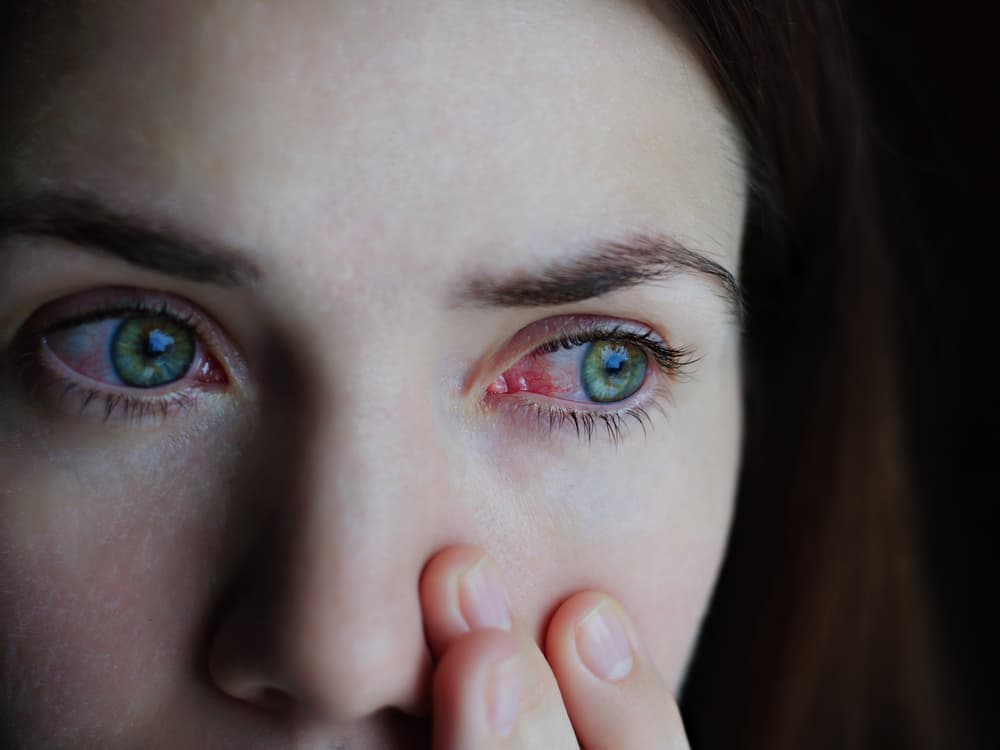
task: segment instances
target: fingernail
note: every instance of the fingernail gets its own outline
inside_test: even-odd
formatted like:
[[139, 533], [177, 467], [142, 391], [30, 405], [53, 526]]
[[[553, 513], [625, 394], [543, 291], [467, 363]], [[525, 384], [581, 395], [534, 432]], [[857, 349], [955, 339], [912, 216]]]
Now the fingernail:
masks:
[[581, 659], [590, 671], [601, 679], [612, 681], [622, 679], [630, 673], [633, 663], [633, 652], [623, 625], [614, 607], [606, 600], [596, 607], [578, 622], [575, 629], [577, 651]]
[[500, 736], [509, 736], [516, 725], [520, 707], [520, 693], [521, 677], [519, 657], [514, 656], [496, 664], [491, 670], [487, 684], [487, 711], [493, 731]]
[[469, 628], [473, 629], [487, 627], [499, 628], [510, 631], [512, 625], [503, 585], [495, 566], [488, 556], [484, 556], [475, 566], [461, 576], [459, 583], [459, 606]]

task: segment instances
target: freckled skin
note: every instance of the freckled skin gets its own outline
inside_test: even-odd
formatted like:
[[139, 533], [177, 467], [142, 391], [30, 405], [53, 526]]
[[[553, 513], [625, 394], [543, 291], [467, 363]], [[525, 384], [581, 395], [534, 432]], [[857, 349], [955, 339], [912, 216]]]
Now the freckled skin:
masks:
[[[11, 748], [271, 748], [296, 746], [419, 747], [433, 718], [425, 714], [431, 669], [416, 585], [433, 553], [456, 542], [481, 545], [498, 561], [516, 614], [541, 641], [548, 618], [564, 597], [587, 587], [607, 591], [623, 603], [667, 684], [679, 690], [726, 545], [742, 436], [737, 335], [712, 289], [689, 278], [617, 293], [562, 309], [458, 310], [448, 306], [456, 275], [474, 270], [512, 271], [567, 254], [587, 237], [636, 225], [681, 236], [730, 269], [737, 269], [747, 181], [717, 95], [676, 34], [634, 2], [262, 2], [94, 2], [68, 31], [34, 29], [34, 53], [3, 60], [18, 73], [17, 107], [0, 128], [0, 185], [79, 185], [128, 210], [151, 212], [249, 255], [263, 273], [253, 289], [222, 289], [167, 278], [46, 239], [13, 248], [0, 267], [0, 742]], [[219, 354], [227, 383], [212, 369], [202, 374], [212, 393], [157, 426], [104, 422], [30, 399], [12, 364], [12, 341], [32, 311], [66, 294], [115, 285], [170, 292], [204, 307], [247, 361], [243, 370]], [[642, 321], [702, 356], [645, 439], [637, 424], [617, 447], [598, 431], [591, 445], [509, 410], [481, 408], [481, 397], [501, 373], [487, 371], [465, 397], [451, 388], [525, 326], [558, 312]], [[235, 698], [224, 686], [243, 679], [280, 683], [302, 710], [289, 717]], [[221, 649], [229, 655], [223, 680], [207, 666]]]

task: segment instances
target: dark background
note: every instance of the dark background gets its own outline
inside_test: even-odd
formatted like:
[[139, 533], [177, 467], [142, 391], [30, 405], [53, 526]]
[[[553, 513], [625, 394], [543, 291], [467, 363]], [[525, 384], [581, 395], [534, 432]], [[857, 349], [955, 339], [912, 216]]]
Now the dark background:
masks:
[[[996, 440], [996, 429], [985, 411], [996, 338], [990, 331], [971, 337], [974, 278], [989, 283], [987, 270], [996, 252], [995, 217], [1000, 211], [985, 200], [997, 193], [988, 172], [997, 132], [986, 113], [999, 89], [992, 80], [1000, 39], [985, 41], [996, 32], [986, 3], [977, 12], [953, 3], [855, 2], [848, 8], [870, 100], [872, 153], [880, 176], [880, 195], [890, 242], [902, 280], [904, 374], [910, 440], [918, 488], [928, 576], [943, 636], [942, 648], [951, 648], [980, 737], [994, 736], [986, 723], [995, 710], [988, 702], [996, 616], [987, 617], [994, 591], [989, 514], [998, 492], [983, 471]], [[987, 381], [981, 385], [964, 364], [973, 350]]]

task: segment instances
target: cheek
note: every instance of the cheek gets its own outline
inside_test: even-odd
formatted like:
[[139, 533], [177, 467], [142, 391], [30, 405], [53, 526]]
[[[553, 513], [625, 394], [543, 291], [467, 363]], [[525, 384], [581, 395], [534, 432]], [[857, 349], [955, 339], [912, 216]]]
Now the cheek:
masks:
[[542, 643], [549, 618], [562, 601], [577, 591], [594, 588], [611, 594], [624, 604], [658, 669], [676, 693], [679, 687], [724, 555], [734, 503], [740, 433], [737, 411], [709, 428], [681, 424], [659, 425], [644, 443], [641, 433], [617, 449], [596, 441], [590, 447], [571, 436], [539, 449], [539, 443], [510, 446], [484, 471], [495, 472], [499, 466], [508, 491], [505, 540], [518, 539], [516, 546], [501, 545], [494, 551], [511, 586], [510, 600], [518, 613], [533, 613], [531, 622], [536, 639]]
[[142, 437], [140, 445], [96, 435], [87, 443], [26, 442], [0, 459], [0, 522], [0, 628], [13, 646], [0, 652], [0, 674], [14, 701], [0, 708], [13, 713], [12, 724], [30, 736], [34, 726], [48, 738], [52, 732], [97, 732], [141, 720], [177, 681], [177, 672], [188, 667], [200, 625], [196, 620], [216, 582], [211, 578], [221, 563], [213, 557], [220, 548], [225, 497], [231, 495], [230, 478], [218, 468], [226, 462], [192, 449], [192, 442]]

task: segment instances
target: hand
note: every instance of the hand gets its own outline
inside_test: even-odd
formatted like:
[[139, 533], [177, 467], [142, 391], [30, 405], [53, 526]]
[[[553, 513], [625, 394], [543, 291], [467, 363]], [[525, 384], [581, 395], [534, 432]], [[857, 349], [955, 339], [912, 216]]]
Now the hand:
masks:
[[[420, 594], [426, 635], [436, 663], [433, 685], [433, 748], [437, 750], [512, 748], [614, 750], [688, 749], [689, 745], [675, 700], [645, 652], [620, 605], [607, 595], [589, 590], [573, 595], [562, 604], [551, 619], [545, 639], [545, 654], [510, 611], [496, 564], [475, 546], [454, 546], [439, 552], [426, 566], [420, 580]], [[587, 632], [595, 633], [597, 640], [587, 640]]]

